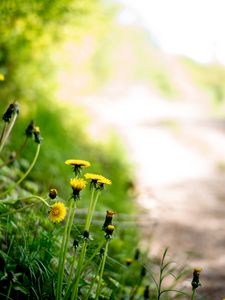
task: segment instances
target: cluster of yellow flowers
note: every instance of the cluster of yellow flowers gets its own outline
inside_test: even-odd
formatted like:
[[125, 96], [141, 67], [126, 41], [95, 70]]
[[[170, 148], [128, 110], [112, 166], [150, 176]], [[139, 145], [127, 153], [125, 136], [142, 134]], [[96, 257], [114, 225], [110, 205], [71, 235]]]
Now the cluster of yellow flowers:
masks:
[[[66, 208], [63, 202], [55, 202], [50, 208], [48, 215], [50, 220], [55, 223], [63, 221], [66, 215]], [[101, 189], [105, 186], [103, 185], [108, 185], [112, 184], [111, 180], [110, 180], [103, 176], [98, 174], [87, 173], [85, 174], [84, 175], [85, 179], [90, 180], [91, 187], [92, 187], [96, 189]], [[78, 199], [80, 195], [80, 191], [81, 191], [86, 187], [87, 183], [83, 178], [71, 178], [70, 181], [70, 185], [73, 191], [73, 194], [74, 200]], [[79, 174], [82, 168], [85, 168], [91, 166], [90, 162], [83, 160], [74, 159], [70, 159], [65, 161], [65, 164], [73, 166], [73, 169], [75, 173], [75, 175]]]

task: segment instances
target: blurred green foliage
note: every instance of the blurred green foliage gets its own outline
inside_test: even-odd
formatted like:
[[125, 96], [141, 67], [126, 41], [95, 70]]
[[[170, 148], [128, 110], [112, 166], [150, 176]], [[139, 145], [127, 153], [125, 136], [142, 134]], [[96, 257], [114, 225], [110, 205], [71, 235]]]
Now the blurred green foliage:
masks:
[[[109, 144], [99, 145], [93, 142], [85, 131], [85, 125], [87, 119], [81, 109], [72, 104], [67, 106], [55, 101], [58, 84], [57, 80], [58, 68], [62, 67], [62, 63], [57, 59], [64, 55], [59, 52], [63, 49], [65, 43], [69, 40], [78, 45], [85, 36], [91, 36], [96, 41], [104, 36], [111, 25], [116, 9], [110, 1], [96, 0], [86, 0], [48, 1], [30, 0], [18, 1], [9, 0], [0, 2], [0, 71], [5, 77], [5, 81], [0, 81], [1, 114], [3, 114], [10, 101], [18, 100], [21, 112], [17, 123], [10, 139], [11, 143], [8, 147], [8, 156], [11, 150], [18, 149], [24, 139], [24, 131], [31, 119], [41, 128], [43, 140], [40, 156], [34, 171], [30, 175], [30, 179], [39, 182], [39, 192], [46, 192], [49, 187], [57, 187], [62, 197], [68, 196], [71, 191], [67, 181], [73, 175], [68, 166], [64, 165], [64, 161], [69, 158], [77, 158], [90, 160], [93, 166], [90, 171], [102, 173], [113, 181], [112, 189], [106, 195], [103, 207], [124, 211], [128, 211], [132, 208], [126, 204], [127, 193], [132, 176], [128, 165], [121, 156], [122, 150], [120, 141], [116, 142], [117, 137], [111, 143], [109, 138]], [[30, 142], [24, 152], [23, 156], [31, 162], [36, 146]], [[95, 42], [91, 46], [95, 52]]]
[[185, 58], [186, 59], [182, 59], [182, 61], [189, 72], [194, 81], [203, 89], [208, 92], [211, 97], [211, 98], [216, 106], [221, 104], [224, 102], [225, 98], [225, 67], [217, 62], [213, 62], [208, 64], [200, 64], [189, 59]]

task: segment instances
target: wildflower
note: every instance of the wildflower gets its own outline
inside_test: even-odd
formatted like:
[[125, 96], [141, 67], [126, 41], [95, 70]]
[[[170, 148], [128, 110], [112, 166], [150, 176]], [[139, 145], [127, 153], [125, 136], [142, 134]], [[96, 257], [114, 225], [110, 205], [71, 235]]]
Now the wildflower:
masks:
[[49, 211], [48, 216], [51, 221], [55, 223], [56, 222], [60, 222], [65, 219], [66, 213], [66, 209], [65, 205], [61, 202], [57, 202], [55, 203], [51, 206]]
[[103, 176], [98, 174], [89, 173], [85, 173], [84, 176], [86, 179], [90, 179], [91, 181], [91, 187], [95, 188], [96, 189], [103, 189], [103, 188], [105, 184], [110, 185], [112, 184], [111, 180], [110, 180]]
[[111, 180], [108, 179], [103, 176], [101, 176], [100, 180], [99, 178], [97, 182], [100, 189], [104, 189], [103, 188], [105, 184], [107, 185], [111, 185], [112, 184]]
[[98, 187], [97, 183], [100, 178], [101, 180], [102, 175], [90, 173], [85, 173], [84, 175], [85, 179], [89, 179], [91, 180], [90, 185], [92, 187], [96, 189], [98, 188]]
[[58, 193], [57, 189], [50, 189], [49, 194], [49, 198], [54, 199], [56, 198]]
[[115, 213], [111, 211], [107, 210], [105, 220], [102, 228], [104, 231], [107, 227], [107, 226], [112, 224], [112, 220], [113, 216]]
[[81, 160], [69, 159], [70, 160], [66, 160], [65, 163], [65, 164], [70, 165], [72, 165], [74, 169], [75, 175], [79, 174], [81, 170], [81, 168], [85, 168], [90, 166], [91, 165], [90, 162], [89, 162], [85, 160]]
[[125, 261], [126, 265], [129, 266], [133, 263], [133, 259], [129, 258], [128, 257]]
[[1, 73], [0, 74], [0, 81], [4, 81], [5, 79], [4, 75]]
[[19, 111], [19, 107], [18, 104], [14, 103], [13, 103], [11, 104], [10, 104], [6, 111], [3, 115], [2, 119], [6, 122], [10, 122], [10, 120], [13, 114], [17, 113], [18, 115]]
[[40, 128], [36, 126], [34, 126], [33, 129], [34, 139], [37, 144], [40, 144], [41, 143]]
[[192, 289], [194, 290], [198, 288], [201, 284], [199, 280], [200, 273], [202, 269], [198, 267], [196, 268], [194, 268], [193, 273], [193, 279], [191, 285], [192, 283]]
[[108, 225], [105, 229], [106, 234], [105, 235], [106, 239], [110, 239], [111, 238], [114, 231], [115, 227], [114, 225]]
[[84, 179], [80, 178], [79, 179], [75, 178], [71, 179], [70, 180], [70, 184], [73, 190], [73, 196], [74, 200], [79, 198], [80, 194], [80, 191], [84, 189], [85, 188], [87, 183]]
[[31, 121], [27, 127], [25, 131], [26, 136], [29, 138], [31, 138], [33, 134], [34, 130], [35, 125], [34, 127], [34, 121]]

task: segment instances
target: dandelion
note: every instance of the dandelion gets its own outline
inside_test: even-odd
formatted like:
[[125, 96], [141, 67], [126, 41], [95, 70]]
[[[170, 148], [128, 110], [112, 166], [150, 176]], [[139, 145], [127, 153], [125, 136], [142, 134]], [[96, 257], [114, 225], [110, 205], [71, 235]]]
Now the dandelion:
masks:
[[91, 166], [90, 162], [89, 162], [85, 160], [80, 160], [72, 159], [68, 159], [70, 160], [66, 160], [65, 163], [65, 164], [73, 166], [75, 174], [76, 175], [78, 175], [81, 171], [82, 168], [85, 168]]
[[151, 299], [150, 298], [150, 296], [149, 285], [145, 286], [145, 287], [143, 295], [145, 300]]
[[102, 228], [104, 231], [107, 227], [107, 226], [112, 224], [113, 215], [116, 213], [108, 210], [107, 209], [105, 220]]
[[18, 104], [14, 103], [11, 103], [8, 107], [6, 111], [3, 115], [2, 119], [7, 123], [9, 123], [11, 119], [13, 114], [18, 114], [19, 112], [19, 108]]
[[105, 234], [106, 232], [105, 237], [106, 239], [110, 239], [111, 238], [114, 231], [115, 227], [114, 225], [108, 225], [105, 230]]
[[54, 223], [60, 222], [63, 221], [66, 215], [66, 209], [65, 205], [61, 202], [55, 202], [50, 208], [48, 215], [49, 219]]
[[194, 300], [195, 298], [196, 289], [200, 286], [201, 286], [201, 284], [199, 280], [200, 273], [202, 269], [198, 267], [196, 267], [195, 269], [194, 267], [193, 274], [193, 278], [191, 283], [192, 287], [192, 293], [191, 300]]
[[34, 126], [33, 129], [34, 139], [37, 144], [40, 144], [41, 143], [40, 128], [38, 126]]
[[25, 131], [26, 136], [29, 138], [31, 138], [33, 134], [34, 130], [35, 125], [34, 127], [34, 121], [32, 120], [28, 125]]
[[72, 178], [74, 179], [70, 179], [70, 184], [72, 188], [73, 192], [73, 196], [74, 200], [79, 198], [80, 196], [80, 191], [84, 189], [85, 188], [87, 183], [84, 179], [80, 178], [76, 179], [78, 178]]
[[57, 189], [50, 189], [49, 194], [49, 198], [54, 199], [56, 198], [58, 193]]
[[103, 176], [98, 174], [87, 173], [83, 175], [86, 179], [90, 179], [91, 181], [91, 187], [95, 188], [96, 189], [103, 189], [103, 188], [105, 184], [110, 185], [112, 184], [111, 180], [110, 180]]
[[4, 81], [5, 79], [4, 75], [1, 73], [0, 74], [0, 81]]
[[126, 258], [125, 262], [127, 266], [129, 266], [133, 263], [133, 259], [131, 258]]
[[200, 273], [202, 269], [198, 267], [196, 268], [194, 268], [193, 273], [193, 279], [191, 285], [192, 283], [192, 289], [194, 290], [198, 288], [201, 284], [199, 280]]

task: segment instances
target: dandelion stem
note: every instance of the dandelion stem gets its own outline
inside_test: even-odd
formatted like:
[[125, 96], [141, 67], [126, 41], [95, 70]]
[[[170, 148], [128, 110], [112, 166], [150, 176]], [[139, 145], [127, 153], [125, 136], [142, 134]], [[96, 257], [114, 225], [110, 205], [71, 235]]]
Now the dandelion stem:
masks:
[[14, 125], [18, 114], [16, 113], [15, 113], [11, 122], [9, 126], [8, 126], [6, 131], [5, 132], [5, 128], [4, 126], [4, 131], [2, 137], [0, 147], [0, 152], [1, 152], [4, 146], [6, 141], [7, 141], [9, 135]]
[[[63, 279], [65, 265], [66, 257], [67, 250], [70, 236], [70, 234], [72, 227], [74, 219], [76, 208], [76, 203], [73, 199], [70, 201], [74, 202], [72, 204], [70, 217], [68, 226], [68, 230], [67, 230], [65, 242], [64, 247], [62, 262], [62, 270], [61, 268], [62, 277]], [[61, 283], [62, 285], [62, 282]]]
[[10, 298], [11, 300], [10, 296], [12, 288], [12, 281], [10, 281], [10, 285], [9, 288], [6, 299], [8, 300]]
[[[71, 298], [71, 300], [77, 300], [78, 298], [78, 289], [81, 273], [84, 260], [86, 253], [87, 246], [87, 242], [86, 238], [83, 242], [81, 251], [80, 256], [79, 258], [76, 272], [75, 283], [73, 291]], [[74, 283], [73, 281], [72, 286]]]
[[40, 144], [38, 144], [37, 147], [35, 155], [33, 160], [30, 166], [24, 175], [12, 186], [7, 190], [0, 195], [1, 196], [5, 195], [14, 189], [26, 178], [33, 168], [36, 162], [39, 155], [40, 149]]
[[84, 299], [84, 300], [88, 300], [93, 287], [96, 281], [98, 275], [100, 271], [102, 264], [102, 259], [97, 269], [94, 279], [92, 281], [88, 291], [85, 298]]
[[89, 231], [91, 221], [92, 217], [92, 207], [94, 199], [94, 191], [95, 193], [94, 187], [92, 190], [90, 203], [89, 203], [87, 215], [86, 219], [85, 228], [86, 231]]
[[[76, 274], [75, 283], [73, 282], [72, 285], [75, 284], [72, 295], [71, 300], [77, 299], [78, 294], [78, 290], [81, 273], [84, 260], [86, 253], [87, 244], [87, 240], [84, 239], [82, 245], [81, 253], [79, 258], [77, 267]], [[100, 192], [97, 193], [95, 199], [94, 196], [94, 188], [92, 191], [91, 198], [88, 209], [87, 217], [86, 218], [85, 231], [88, 231], [89, 233], [90, 226], [95, 208], [100, 194]]]
[[73, 258], [70, 270], [70, 272], [67, 284], [69, 288], [71, 282], [74, 269], [76, 260], [76, 252], [77, 252], [75, 248], [74, 251]]
[[99, 279], [97, 287], [95, 300], [98, 300], [99, 298], [101, 285], [102, 283], [102, 279], [105, 266], [106, 260], [108, 253], [108, 248], [110, 239], [109, 238], [106, 242], [106, 244], [104, 254], [102, 261], [102, 263], [100, 271]]
[[196, 289], [193, 289], [192, 293], [191, 300], [194, 300], [195, 296]]
[[69, 207], [68, 214], [65, 227], [62, 241], [61, 246], [59, 258], [58, 274], [57, 281], [56, 299], [56, 300], [60, 300], [61, 299], [62, 289], [62, 284], [64, 272], [63, 258], [64, 254], [64, 250], [67, 234], [69, 223], [72, 211], [73, 204], [74, 202], [72, 198], [71, 197]]
[[1, 144], [4, 136], [7, 125], [6, 121], [4, 124], [4, 126], [2, 132], [1, 131], [0, 144]]

